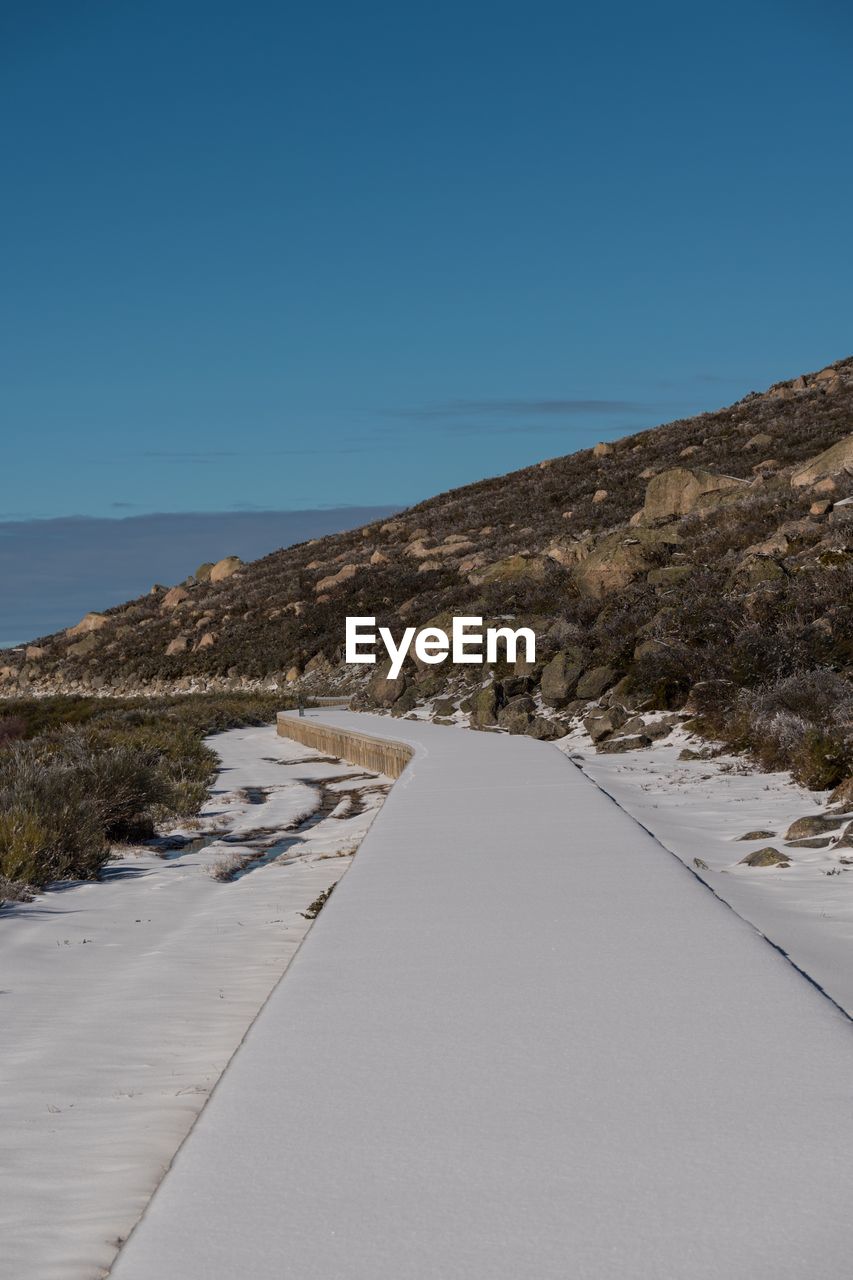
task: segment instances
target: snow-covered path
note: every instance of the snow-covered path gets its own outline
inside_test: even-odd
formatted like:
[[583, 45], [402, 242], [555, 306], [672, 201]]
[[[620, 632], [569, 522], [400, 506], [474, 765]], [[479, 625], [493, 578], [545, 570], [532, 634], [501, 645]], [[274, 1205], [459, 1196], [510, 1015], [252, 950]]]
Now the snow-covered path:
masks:
[[[163, 858], [138, 850], [111, 863], [105, 880], [41, 894], [33, 903], [5, 908], [0, 917], [0, 1272], [1, 1280], [92, 1280], [106, 1273], [121, 1237], [130, 1231], [225, 1065], [309, 928], [301, 912], [343, 873], [382, 796], [373, 783], [360, 814], [316, 825], [301, 838], [286, 837], [285, 861], [262, 866], [230, 883], [218, 883], [208, 872], [224, 855], [253, 854], [245, 839], [279, 835], [317, 806], [319, 785], [347, 791], [363, 771], [304, 758], [313, 754], [263, 728], [232, 731], [209, 739], [224, 764], [202, 819], [198, 845]], [[214, 830], [237, 842], [224, 846], [213, 837]]]
[[568, 1280], [832, 1280], [848, 1271], [853, 1242], [849, 1195], [853, 1165], [853, 1026], [785, 960], [553, 748], [518, 736], [464, 733], [427, 724], [323, 710], [316, 718], [409, 742], [417, 749], [328, 906], [253, 1026], [112, 1271], [114, 1280], [230, 1280], [237, 1275], [262, 1280]]

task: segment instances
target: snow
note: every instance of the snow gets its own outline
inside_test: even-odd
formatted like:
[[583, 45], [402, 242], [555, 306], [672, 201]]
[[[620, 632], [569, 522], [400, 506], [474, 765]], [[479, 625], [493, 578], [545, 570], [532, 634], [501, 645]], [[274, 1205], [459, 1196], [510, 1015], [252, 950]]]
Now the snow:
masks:
[[[129, 853], [111, 863], [104, 882], [59, 888], [0, 912], [0, 977], [3, 1037], [0, 1109], [3, 1155], [0, 1171], [0, 1276], [14, 1280], [89, 1280], [106, 1273], [120, 1239], [126, 1237], [237, 1045], [310, 927], [300, 912], [341, 876], [380, 802], [387, 778], [373, 783], [351, 766], [303, 762], [316, 754], [265, 729], [237, 730], [209, 739], [223, 766], [199, 827], [184, 833], [206, 847], [165, 856]], [[284, 831], [317, 806], [317, 785], [326, 780], [334, 791], [362, 787], [364, 811], [287, 836]], [[217, 883], [208, 872], [223, 854], [282, 858], [243, 872], [233, 883]], [[252, 804], [242, 790], [258, 787]]]
[[[700, 745], [680, 730], [649, 748], [620, 755], [598, 755], [584, 731], [578, 730], [559, 743], [562, 749], [573, 754], [583, 771], [691, 868], [696, 857], [707, 865], [696, 873], [725, 901], [778, 946], [852, 1017], [853, 1007], [853, 865], [841, 859], [853, 856], [853, 849], [813, 849], [788, 846], [781, 837], [796, 818], [825, 812], [826, 794], [810, 792], [794, 783], [788, 773], [763, 773], [737, 757], [723, 755], [711, 760], [678, 761], [682, 747]], [[785, 854], [792, 862], [789, 868], [753, 868], [739, 864], [746, 855], [769, 844]], [[742, 835], [759, 830], [773, 832], [772, 837], [743, 842]]]
[[252, 1280], [415, 1280], [487, 1277], [491, 1280], [720, 1280], [826, 1280], [847, 1273], [853, 1238], [848, 1202], [853, 1160], [853, 1037], [849, 1021], [779, 953], [551, 746], [522, 737], [459, 732], [422, 723], [322, 710], [315, 718], [411, 743], [416, 752], [318, 922], [261, 1012], [113, 1268], [113, 1279]]

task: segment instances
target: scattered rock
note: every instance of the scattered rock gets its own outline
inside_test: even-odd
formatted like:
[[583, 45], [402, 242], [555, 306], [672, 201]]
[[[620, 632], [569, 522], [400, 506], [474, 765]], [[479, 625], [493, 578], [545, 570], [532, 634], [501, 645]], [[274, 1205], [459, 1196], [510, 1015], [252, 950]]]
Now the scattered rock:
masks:
[[745, 865], [762, 868], [773, 866], [778, 866], [784, 868], [790, 866], [790, 861], [786, 855], [771, 846], [766, 846], [761, 849], [751, 852], [741, 859], [739, 865]]
[[605, 501], [609, 495], [607, 490], [603, 489], [597, 489], [593, 495], [592, 500], [593, 504], [599, 504]]
[[196, 646], [199, 651], [213, 647], [216, 643], [218, 637], [216, 632], [210, 631], [206, 631], [200, 638]]
[[[584, 719], [583, 724], [593, 741], [597, 743], [624, 726], [629, 719], [622, 708], [615, 706], [605, 709], [596, 710]], [[642, 720], [639, 724], [642, 730]]]
[[108, 625], [108, 619], [105, 615], [95, 612], [88, 612], [77, 624], [72, 627], [67, 629], [65, 633], [67, 637], [73, 637], [85, 635], [101, 629]]
[[820, 836], [828, 832], [836, 830], [843, 825], [843, 819], [835, 816], [819, 815], [813, 815], [800, 818], [793, 822], [786, 832], [784, 838], [786, 842], [790, 842], [809, 837]]
[[596, 749], [599, 753], [613, 754], [648, 748], [651, 744], [651, 740], [643, 734], [623, 737], [611, 737], [597, 744]]
[[370, 557], [369, 562], [374, 565], [386, 564], [390, 562], [388, 557], [378, 550], [375, 550]]
[[172, 609], [190, 598], [189, 593], [182, 586], [175, 586], [167, 591], [160, 603], [161, 609]]
[[760, 829], [748, 832], [737, 839], [740, 841], [754, 841], [767, 839], [771, 839], [775, 837], [775, 832], [768, 830]]
[[830, 477], [843, 472], [853, 473], [853, 434], [850, 434], [794, 471], [791, 478], [791, 486], [798, 487], [812, 485], [823, 477]]
[[325, 593], [331, 590], [354, 577], [358, 571], [358, 566], [349, 562], [343, 566], [337, 573], [324, 577], [317, 582], [314, 589], [317, 594]]
[[166, 656], [172, 656], [186, 652], [188, 645], [188, 638], [184, 635], [180, 635], [170, 641], [165, 650]]
[[699, 468], [678, 467], [669, 469], [653, 477], [647, 485], [644, 507], [644, 518], [650, 522], [685, 515], [697, 510], [714, 506], [734, 496], [738, 496], [748, 485], [748, 481], [736, 477], [715, 474]]
[[213, 565], [210, 571], [210, 582], [216, 584], [229, 578], [240, 569], [243, 563], [239, 557], [235, 556], [229, 556], [220, 560]]
[[594, 446], [592, 451], [594, 457], [603, 457], [611, 455], [613, 452], [613, 446], [604, 442], [599, 442]]
[[604, 665], [593, 668], [580, 677], [575, 688], [578, 699], [596, 699], [612, 685], [618, 677], [619, 673], [611, 666]]

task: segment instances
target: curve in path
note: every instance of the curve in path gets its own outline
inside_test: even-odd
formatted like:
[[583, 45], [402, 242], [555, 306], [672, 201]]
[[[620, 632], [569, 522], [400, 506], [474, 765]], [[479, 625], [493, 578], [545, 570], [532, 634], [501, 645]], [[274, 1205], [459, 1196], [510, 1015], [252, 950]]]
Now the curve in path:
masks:
[[849, 1191], [853, 1162], [853, 1029], [819, 992], [551, 746], [529, 740], [326, 710], [307, 713], [322, 721], [408, 742], [415, 753], [322, 915], [250, 1032], [113, 1269], [114, 1280], [234, 1280], [436, 1280], [827, 1280], [847, 1273], [853, 1249]]

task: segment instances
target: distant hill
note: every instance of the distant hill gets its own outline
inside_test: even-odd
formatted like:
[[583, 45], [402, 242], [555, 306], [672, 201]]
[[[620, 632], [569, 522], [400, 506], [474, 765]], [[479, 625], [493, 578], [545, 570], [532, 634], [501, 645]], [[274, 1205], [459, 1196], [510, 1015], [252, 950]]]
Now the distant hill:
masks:
[[[345, 616], [371, 614], [395, 630], [452, 613], [510, 616], [536, 626], [542, 660], [533, 672], [506, 674], [495, 706], [522, 695], [540, 700], [542, 671], [561, 653], [567, 676], [549, 698], [556, 711], [584, 701], [582, 675], [600, 668], [604, 691], [617, 685], [662, 706], [679, 706], [699, 681], [726, 680], [748, 689], [807, 670], [829, 670], [846, 680], [853, 662], [853, 507], [844, 500], [853, 497], [853, 357], [748, 396], [729, 408], [669, 424], [439, 495], [390, 519], [288, 548], [248, 564], [231, 561], [107, 611], [64, 633], [43, 637], [24, 654], [0, 654], [0, 688], [5, 693], [93, 690], [131, 692], [301, 681], [312, 689], [362, 684], [371, 668], [342, 669]], [[374, 684], [373, 695], [398, 711], [447, 691], [464, 692], [463, 675], [474, 685], [490, 674], [477, 667], [461, 675], [446, 666], [409, 670], [396, 688]], [[832, 454], [809, 470], [804, 465], [834, 447]], [[512, 678], [526, 683], [513, 695]]]

